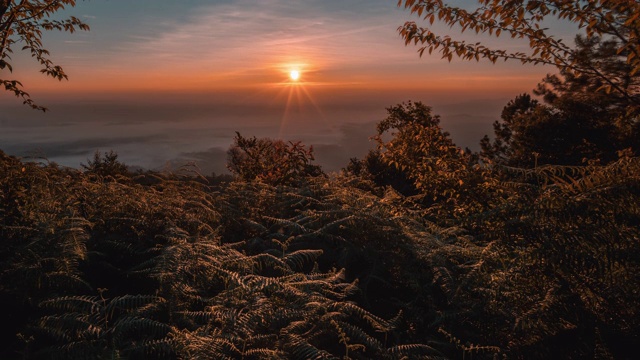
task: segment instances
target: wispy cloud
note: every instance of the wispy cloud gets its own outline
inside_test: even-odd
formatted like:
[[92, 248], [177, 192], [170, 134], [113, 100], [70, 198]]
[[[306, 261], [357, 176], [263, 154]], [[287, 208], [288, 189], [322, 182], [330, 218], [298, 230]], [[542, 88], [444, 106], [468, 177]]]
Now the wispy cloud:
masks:
[[336, 9], [319, 1], [304, 2], [285, 0], [251, 1], [243, 0], [227, 4], [203, 6], [195, 10], [187, 22], [166, 21], [162, 26], [167, 30], [153, 38], [131, 36], [129, 42], [121, 50], [129, 55], [128, 62], [139, 68], [171, 71], [185, 74], [198, 72], [198, 76], [225, 77], [230, 78], [261, 73], [262, 77], [255, 78], [258, 82], [278, 76], [283, 67], [294, 64], [303, 67], [305, 71], [326, 73], [350, 71], [349, 77], [362, 76], [373, 68], [385, 62], [390, 69], [404, 62], [416, 62], [404, 50], [395, 30], [400, 20], [393, 12], [381, 14], [367, 14], [367, 6], [355, 7], [349, 11]]
[[[539, 67], [523, 69], [519, 64], [511, 63], [494, 66], [486, 61], [476, 64], [455, 60], [451, 64], [435, 55], [419, 58], [416, 46], [405, 46], [397, 32], [397, 26], [416, 17], [396, 7], [393, 0], [262, 0], [188, 1], [175, 14], [177, 6], [170, 0], [157, 0], [158, 8], [150, 7], [151, 0], [140, 0], [130, 14], [91, 2], [100, 16], [94, 20], [96, 29], [61, 42], [64, 46], [59, 53], [65, 53], [63, 66], [74, 80], [65, 87], [78, 91], [90, 88], [116, 90], [216, 90], [243, 87], [263, 88], [286, 81], [288, 69], [298, 67], [303, 73], [302, 81], [308, 86], [388, 89], [465, 90], [470, 82], [483, 82], [488, 89], [503, 87], [506, 81], [495, 81], [500, 77], [533, 74], [530, 78], [541, 79], [548, 70]], [[39, 82], [41, 88], [49, 89], [60, 84]], [[535, 79], [523, 89], [535, 87]], [[456, 31], [445, 27], [441, 32], [448, 33]], [[88, 7], [84, 14], [95, 14]]]

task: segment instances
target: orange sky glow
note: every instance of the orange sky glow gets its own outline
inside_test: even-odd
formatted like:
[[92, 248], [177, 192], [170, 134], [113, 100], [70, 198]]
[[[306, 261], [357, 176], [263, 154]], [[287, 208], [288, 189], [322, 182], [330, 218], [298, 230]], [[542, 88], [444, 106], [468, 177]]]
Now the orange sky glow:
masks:
[[[38, 71], [37, 65], [25, 54], [18, 54], [15, 76], [34, 92], [91, 92], [217, 90], [232, 89], [257, 89], [280, 84], [294, 67], [304, 73], [306, 87], [370, 89], [418, 89], [448, 91], [529, 91], [551, 68], [524, 66], [516, 63], [496, 64], [441, 60], [438, 55], [419, 58], [415, 46], [405, 46], [397, 33], [396, 27], [413, 17], [391, 4], [379, 5], [376, 11], [353, 18], [321, 3], [300, 4], [286, 11], [275, 5], [287, 4], [287, 0], [270, 0], [255, 10], [241, 6], [245, 1], [209, 5], [183, 10], [184, 21], [174, 21], [159, 14], [149, 20], [148, 28], [159, 27], [153, 31], [140, 30], [120, 33], [115, 27], [119, 16], [124, 16], [125, 6], [118, 12], [114, 3], [110, 10], [117, 16], [102, 18], [96, 3], [79, 3], [75, 9], [69, 10], [74, 15], [95, 11], [84, 20], [93, 25], [88, 33], [63, 34], [47, 37], [53, 60], [63, 66], [71, 81], [62, 83], [43, 77]], [[498, 44], [517, 47], [523, 44], [506, 39], [488, 39]], [[359, 12], [356, 3], [352, 11]]]
[[[74, 164], [93, 151], [92, 146], [109, 147], [121, 152], [124, 159], [147, 166], [157, 166], [168, 158], [203, 158], [224, 162], [220, 151], [228, 146], [235, 132], [305, 141], [319, 149], [318, 157], [332, 163], [334, 168], [352, 156], [362, 156], [375, 123], [384, 117], [386, 107], [408, 100], [424, 102], [442, 116], [442, 124], [459, 145], [474, 147], [482, 135], [488, 133], [507, 101], [522, 93], [531, 91], [552, 68], [510, 62], [494, 64], [487, 62], [445, 61], [438, 55], [419, 57], [415, 46], [406, 46], [396, 31], [406, 20], [418, 20], [388, 0], [311, 0], [303, 2], [291, 0], [194, 0], [182, 2], [163, 0], [113, 0], [80, 2], [64, 14], [80, 17], [91, 26], [91, 32], [47, 33], [43, 39], [54, 63], [61, 65], [69, 76], [69, 81], [59, 81], [40, 75], [38, 64], [26, 53], [17, 51], [12, 55], [14, 72], [0, 77], [19, 79], [35, 101], [50, 108], [45, 115], [20, 106], [20, 101], [7, 92], [0, 93], [0, 105], [5, 110], [0, 116], [0, 146], [18, 154], [37, 149], [66, 164]], [[486, 44], [517, 50], [527, 50], [527, 44], [502, 38], [481, 38]], [[455, 30], [436, 25], [434, 30], [455, 35]], [[294, 81], [291, 77], [291, 70], [299, 71], [300, 78]], [[63, 133], [61, 127], [71, 125], [73, 132]], [[148, 155], [126, 155], [131, 149]], [[30, 131], [22, 131], [25, 123], [32, 124]]]

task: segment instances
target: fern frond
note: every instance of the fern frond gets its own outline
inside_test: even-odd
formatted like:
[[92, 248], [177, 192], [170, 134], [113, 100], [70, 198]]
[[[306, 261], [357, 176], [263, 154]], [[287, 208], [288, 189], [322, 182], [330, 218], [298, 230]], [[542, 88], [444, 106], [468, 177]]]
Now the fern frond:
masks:
[[40, 303], [39, 306], [46, 309], [52, 309], [65, 312], [73, 312], [87, 314], [95, 313], [101, 309], [101, 305], [97, 300], [97, 296], [67, 296], [45, 300]]
[[[331, 294], [334, 298], [339, 299], [344, 299], [357, 293], [360, 291], [359, 284], [359, 279], [355, 279], [352, 283], [341, 283], [333, 285], [333, 290], [332, 288]], [[330, 294], [326, 292], [322, 292], [326, 295]]]
[[148, 295], [125, 295], [111, 299], [105, 309], [105, 315], [108, 319], [112, 318], [116, 312], [131, 313], [137, 312], [149, 305], [165, 303], [165, 299], [161, 297]]
[[133, 335], [144, 335], [144, 337], [150, 337], [157, 338], [166, 336], [172, 329], [172, 327], [162, 322], [146, 318], [126, 316], [124, 317], [120, 317], [112, 326], [113, 338], [117, 341], [121, 342], [129, 337]]
[[219, 306], [212, 306], [210, 310], [212, 318], [212, 323], [217, 324], [225, 331], [231, 334], [244, 337], [248, 334], [252, 334], [253, 333], [252, 329], [258, 325], [254, 320], [254, 314], [243, 309], [235, 308], [230, 308]]
[[285, 354], [283, 351], [264, 348], [258, 348], [254, 349], [250, 349], [245, 351], [242, 355], [244, 358], [255, 359], [286, 359]]
[[43, 284], [50, 288], [63, 287], [70, 289], [77, 289], [92, 290], [91, 286], [86, 280], [82, 278], [77, 274], [73, 273], [69, 271], [57, 271], [53, 272], [48, 272], [43, 275], [40, 280]]
[[185, 319], [192, 321], [199, 324], [207, 324], [212, 319], [213, 315], [210, 311], [178, 311], [174, 313], [180, 316]]
[[82, 359], [87, 360], [100, 358], [106, 355], [109, 351], [109, 345], [107, 339], [98, 339], [92, 340], [84, 339], [80, 341], [69, 342], [64, 345], [47, 348], [39, 352], [37, 355], [42, 355], [49, 359], [58, 359], [62, 360], [71, 359]]
[[338, 360], [339, 358], [324, 350], [319, 349], [300, 337], [294, 334], [288, 333], [285, 339], [285, 347], [291, 355], [288, 358], [304, 360]]
[[339, 321], [335, 321], [340, 325], [341, 330], [344, 331], [350, 340], [351, 344], [362, 344], [365, 348], [365, 352], [369, 354], [373, 354], [380, 353], [383, 348], [383, 344], [377, 339], [369, 335], [362, 329], [352, 324], [342, 321], [337, 320]]
[[298, 250], [285, 255], [284, 260], [289, 266], [289, 267], [295, 271], [299, 271], [303, 269], [307, 264], [312, 264], [323, 254], [323, 250]]
[[306, 310], [298, 309], [294, 309], [282, 307], [278, 307], [267, 313], [265, 312], [266, 316], [265, 321], [265, 325], [274, 330], [277, 331], [289, 326], [300, 319], [304, 319], [309, 314]]
[[263, 216], [263, 218], [273, 223], [275, 227], [276, 226], [288, 230], [287, 233], [292, 235], [299, 234], [303, 234], [309, 232], [305, 227], [301, 225], [297, 222], [286, 219], [277, 218], [269, 216]]
[[334, 269], [332, 271], [325, 273], [310, 274], [308, 277], [311, 280], [323, 280], [333, 284], [340, 283], [344, 281], [346, 277], [346, 269], [342, 268], [338, 270]]
[[393, 330], [392, 325], [387, 321], [350, 302], [334, 302], [328, 305], [328, 310], [336, 310], [342, 313], [352, 314], [365, 321], [373, 328], [377, 331], [385, 333]]
[[243, 221], [247, 227], [256, 232], [259, 234], [267, 233], [268, 229], [263, 225], [253, 220], [248, 218], [244, 218]]
[[433, 267], [433, 282], [437, 285], [443, 289], [446, 294], [450, 295], [454, 294], [457, 287], [449, 269], [443, 266]]
[[582, 193], [604, 187], [630, 180], [640, 181], [640, 158], [624, 158], [603, 167], [597, 167], [591, 172], [563, 186], [563, 190], [570, 193], [577, 194]]
[[77, 339], [94, 339], [100, 336], [103, 331], [103, 329], [94, 323], [90, 315], [78, 313], [66, 313], [59, 315], [53, 315], [45, 316], [40, 319], [39, 325], [40, 329], [57, 339], [69, 342], [74, 341]]
[[341, 227], [355, 227], [355, 222], [358, 216], [351, 214], [345, 217], [328, 223], [321, 228], [314, 231], [314, 233], [319, 234], [330, 234]]
[[445, 359], [444, 355], [437, 350], [430, 346], [422, 344], [407, 344], [405, 345], [400, 345], [388, 348], [387, 351], [394, 359], [400, 359], [404, 358], [413, 359]]
[[267, 253], [262, 253], [257, 255], [252, 256], [247, 259], [255, 262], [258, 271], [263, 271], [267, 269], [271, 270], [275, 270], [284, 275], [289, 275], [295, 273], [288, 264], [286, 264], [284, 260], [271, 254]]
[[126, 348], [126, 353], [133, 358], [165, 359], [175, 359], [177, 354], [178, 343], [177, 339], [169, 338], [155, 340], [145, 341], [140, 344], [133, 344]]
[[464, 353], [468, 352], [472, 354], [474, 353], [487, 352], [493, 353], [495, 355], [502, 353], [502, 351], [499, 347], [493, 346], [483, 346], [472, 344], [463, 344], [462, 341], [457, 338], [442, 328], [438, 328], [438, 332], [442, 334], [447, 338], [450, 343], [454, 344], [457, 348], [461, 349]]
[[226, 339], [218, 337], [204, 337], [201, 342], [195, 342], [190, 346], [188, 346], [188, 351], [193, 358], [212, 359], [236, 359], [242, 356], [242, 351], [232, 342]]

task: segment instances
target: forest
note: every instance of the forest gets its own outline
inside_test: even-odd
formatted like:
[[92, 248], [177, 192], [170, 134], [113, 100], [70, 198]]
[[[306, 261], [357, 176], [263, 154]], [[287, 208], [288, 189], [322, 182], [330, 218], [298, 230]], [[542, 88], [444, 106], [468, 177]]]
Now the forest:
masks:
[[[399, 1], [426, 24], [435, 21], [497, 36], [502, 32], [530, 41], [532, 53], [512, 53], [439, 35], [410, 21], [398, 30], [407, 43], [421, 46], [419, 53], [440, 52], [443, 58], [506, 60], [556, 65], [558, 72], [545, 77], [531, 94], [520, 94], [506, 104], [492, 134], [480, 139], [481, 152], [457, 147], [430, 106], [415, 100], [386, 107], [387, 115], [371, 132], [377, 147], [361, 159], [353, 158], [339, 173], [326, 173], [314, 162], [313, 149], [300, 142], [255, 137], [237, 133], [227, 155], [231, 176], [206, 176], [189, 164], [175, 172], [133, 171], [112, 152], [98, 152], [77, 170], [42, 159], [19, 158], [0, 151], [0, 322], [0, 359], [521, 359], [636, 359], [640, 326], [640, 3], [621, 1], [481, 1], [477, 11], [461, 10], [438, 1]], [[575, 22], [585, 31], [569, 46], [535, 26], [550, 15]], [[43, 110], [16, 81], [2, 80], [5, 88], [36, 109]], [[0, 1], [0, 32], [10, 39], [5, 14]], [[55, 76], [64, 76], [60, 69], [45, 61]], [[0, 70], [8, 65], [4, 44]]]

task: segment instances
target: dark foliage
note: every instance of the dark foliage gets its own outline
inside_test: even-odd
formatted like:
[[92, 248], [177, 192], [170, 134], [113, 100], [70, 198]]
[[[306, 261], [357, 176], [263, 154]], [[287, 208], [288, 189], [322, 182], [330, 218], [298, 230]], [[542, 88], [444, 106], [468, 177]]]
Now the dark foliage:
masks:
[[234, 143], [228, 151], [228, 169], [242, 181], [258, 181], [273, 185], [295, 185], [305, 178], [319, 176], [323, 174], [320, 167], [311, 163], [314, 159], [312, 146], [308, 149], [300, 142], [292, 142], [286, 143], [281, 140], [274, 140], [266, 138], [257, 139], [256, 137], [248, 138], [243, 137], [237, 131]]
[[579, 165], [589, 162], [608, 163], [617, 159], [619, 152], [630, 142], [617, 142], [619, 133], [613, 120], [606, 109], [597, 109], [589, 103], [584, 103], [564, 97], [555, 101], [553, 106], [541, 105], [528, 94], [523, 94], [509, 102], [502, 112], [501, 121], [493, 123], [495, 137], [491, 141], [487, 135], [481, 140], [482, 156], [485, 161], [494, 164], [530, 168], [545, 164], [558, 165]]
[[[599, 37], [584, 38], [579, 36], [576, 40], [575, 61], [581, 66], [598, 72], [601, 76], [578, 72], [567, 69], [556, 75], [548, 75], [538, 86], [534, 93], [543, 97], [545, 104], [541, 104], [527, 94], [521, 94], [504, 107], [500, 121], [494, 122], [494, 139], [485, 136], [481, 141], [482, 155], [485, 160], [494, 164], [531, 168], [544, 164], [565, 165], [579, 165], [589, 162], [606, 164], [618, 159], [620, 154], [637, 156], [640, 152], [640, 124], [637, 104], [640, 100], [640, 73], [634, 73], [632, 66], [626, 62], [626, 54], [617, 52], [618, 44], [613, 40], [602, 41]], [[609, 86], [611, 82], [621, 90], [608, 93], [600, 90]]]
[[350, 159], [350, 162], [344, 170], [345, 173], [359, 178], [372, 181], [378, 187], [383, 188], [389, 186], [400, 193], [405, 196], [413, 196], [419, 193], [415, 186], [414, 182], [405, 171], [403, 171], [395, 166], [390, 165], [384, 161], [379, 150], [370, 150], [363, 160], [355, 158]]
[[[3, 308], [13, 310], [3, 315], [3, 335], [10, 340], [3, 349], [3, 358], [142, 358], [288, 358], [345, 357], [356, 358], [439, 357], [441, 353], [430, 345], [409, 342], [420, 338], [410, 336], [406, 302], [388, 295], [412, 294], [419, 283], [405, 266], [414, 255], [414, 245], [401, 229], [402, 221], [391, 216], [394, 206], [381, 204], [376, 197], [321, 179], [299, 188], [273, 187], [267, 184], [236, 182], [217, 194], [193, 179], [157, 174], [110, 176], [110, 181], [89, 171], [83, 172], [24, 162], [1, 154], [2, 213], [1, 234], [4, 242], [0, 258], [2, 285], [0, 292]], [[387, 259], [386, 253], [397, 252], [404, 255]]]
[[[379, 150], [351, 163], [341, 175], [319, 176], [308, 168], [310, 151], [300, 144], [237, 137], [236, 180], [227, 183], [215, 177], [212, 184], [192, 170], [172, 174], [128, 172], [115, 153], [96, 154], [80, 172], [46, 163], [25, 162], [0, 152], [0, 302], [2, 306], [2, 358], [50, 359], [101, 358], [274, 358], [426, 359], [445, 358], [629, 358], [640, 339], [640, 159], [626, 155], [610, 163], [567, 166], [537, 164], [531, 169], [508, 166], [483, 166], [470, 152], [459, 149], [439, 126], [439, 120], [422, 103], [408, 103], [389, 108], [389, 117], [378, 125]], [[520, 97], [504, 110], [508, 117], [532, 117], [538, 105], [530, 97]], [[286, 167], [269, 169], [265, 158]]]
[[81, 165], [85, 172], [102, 178], [109, 177], [125, 176], [129, 174], [127, 167], [117, 159], [118, 155], [112, 150], [103, 154], [97, 151], [94, 154], [93, 160], [87, 160], [87, 165], [83, 164]]

